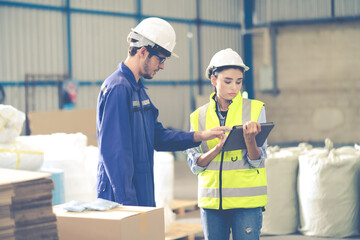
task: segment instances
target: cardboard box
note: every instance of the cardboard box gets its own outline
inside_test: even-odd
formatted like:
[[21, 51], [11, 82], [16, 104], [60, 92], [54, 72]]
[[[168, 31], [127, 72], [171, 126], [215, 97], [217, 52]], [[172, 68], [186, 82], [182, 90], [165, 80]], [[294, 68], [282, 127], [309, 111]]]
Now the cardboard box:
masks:
[[165, 240], [164, 217], [164, 212], [163, 208], [128, 206], [123, 206], [106, 211], [87, 211], [79, 213], [77, 212], [68, 212], [62, 209], [60, 205], [54, 207], [54, 212], [57, 217], [59, 240], [72, 240], [76, 239], [81, 240], [91, 240]]
[[31, 135], [47, 134], [60, 133], [75, 133], [80, 132], [87, 136], [88, 140], [88, 145], [92, 145], [97, 146], [96, 127], [96, 109], [80, 109], [76, 110], [61, 110], [57, 111], [37, 112], [29, 112], [29, 122], [31, 133]]

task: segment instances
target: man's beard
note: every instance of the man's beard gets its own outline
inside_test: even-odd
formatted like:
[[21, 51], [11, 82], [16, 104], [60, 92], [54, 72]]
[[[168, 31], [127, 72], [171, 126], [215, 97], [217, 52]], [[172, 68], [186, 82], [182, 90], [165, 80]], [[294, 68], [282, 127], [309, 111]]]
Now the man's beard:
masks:
[[145, 62], [144, 65], [145, 75], [144, 73], [142, 77], [146, 79], [152, 79], [153, 77], [152, 75], [148, 73], [149, 71], [149, 66], [148, 62], [150, 61], [149, 57]]

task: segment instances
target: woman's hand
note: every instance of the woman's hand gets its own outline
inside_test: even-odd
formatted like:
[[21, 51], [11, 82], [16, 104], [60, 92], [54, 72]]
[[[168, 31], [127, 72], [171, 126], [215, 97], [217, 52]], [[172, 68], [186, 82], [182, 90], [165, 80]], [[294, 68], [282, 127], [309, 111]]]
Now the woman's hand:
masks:
[[261, 132], [261, 127], [260, 123], [252, 121], [250, 121], [243, 125], [243, 134], [247, 148], [248, 153], [248, 157], [252, 160], [258, 159], [261, 157], [261, 153], [258, 147], [257, 146], [255, 136], [259, 133]]
[[243, 125], [243, 133], [246, 144], [247, 142], [252, 143], [250, 142], [255, 141], [255, 136], [259, 133], [261, 132], [261, 127], [260, 123], [252, 121], [250, 121]]

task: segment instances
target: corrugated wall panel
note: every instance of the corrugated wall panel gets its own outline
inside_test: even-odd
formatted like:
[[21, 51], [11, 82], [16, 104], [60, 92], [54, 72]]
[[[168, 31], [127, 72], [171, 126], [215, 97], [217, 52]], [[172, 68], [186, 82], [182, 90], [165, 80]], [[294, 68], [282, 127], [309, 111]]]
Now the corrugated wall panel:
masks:
[[[196, 109], [191, 109], [191, 97], [192, 99], [190, 88], [189, 86], [148, 86], [147, 92], [155, 106], [159, 109], [159, 121], [161, 121], [165, 127], [170, 127], [187, 131], [190, 129], [190, 114]], [[207, 104], [210, 93], [213, 92], [213, 88], [210, 82], [206, 82], [203, 87], [203, 96], [200, 98], [204, 101], [202, 102]], [[198, 87], [194, 85], [194, 92], [197, 93], [198, 91]], [[202, 104], [200, 102], [196, 105]], [[197, 99], [196, 94], [195, 99]]]
[[[242, 52], [241, 48], [242, 46], [240, 30], [236, 28], [228, 28], [208, 26], [202, 26], [201, 31], [201, 36], [202, 42], [201, 46], [202, 56], [202, 65], [201, 74], [205, 80], [205, 71], [213, 55], [217, 52], [223, 49], [227, 48], [231, 48], [242, 56]], [[246, 59], [244, 59], [244, 60], [246, 64]]]
[[[46, 111], [57, 110], [59, 107], [59, 100], [58, 87], [56, 86], [37, 86], [34, 88], [30, 87], [29, 92], [29, 99], [28, 104], [29, 108], [29, 112], [40, 111]], [[24, 104], [25, 102], [25, 97], [24, 99]]]
[[[174, 28], [177, 36], [176, 45], [174, 51], [180, 58], [173, 57], [169, 58], [165, 63], [165, 70], [158, 73], [153, 79], [160, 80], [189, 80], [193, 77], [197, 76], [197, 70], [198, 66], [197, 61], [197, 35], [195, 26], [188, 24], [176, 23], [170, 22]], [[190, 57], [193, 57], [192, 62]]]
[[136, 11], [136, 1], [132, 0], [101, 0], [103, 1], [95, 0], [70, 0], [71, 8], [76, 8], [92, 10], [103, 11], [119, 12], [126, 13], [135, 13]]
[[103, 80], [114, 71], [118, 64], [119, 63], [126, 58], [128, 47], [126, 39], [130, 29], [136, 25], [135, 19], [109, 16], [85, 14], [71, 14], [72, 28], [72, 44], [73, 74], [73, 78], [79, 81], [96, 81]]
[[142, 13], [145, 15], [176, 18], [189, 19], [196, 19], [196, 0], [142, 0]]
[[167, 127], [172, 127], [178, 129], [189, 129], [189, 116], [191, 112], [190, 109], [190, 95], [189, 86], [149, 86], [147, 92], [155, 106], [160, 110], [159, 120]]
[[25, 99], [24, 88], [14, 87], [10, 87], [4, 87], [5, 95], [5, 100], [3, 104], [10, 105], [22, 111], [25, 111]]
[[[199, 99], [197, 94], [195, 96], [195, 102], [196, 104], [195, 109], [191, 109], [191, 98], [192, 98], [189, 86], [149, 86], [147, 91], [154, 105], [160, 110], [159, 119], [163, 124], [164, 126], [187, 131], [190, 129], [190, 114], [199, 106], [208, 102], [209, 96], [213, 91], [213, 88], [209, 81], [204, 84], [203, 89], [203, 95]], [[194, 91], [196, 94], [198, 91], [198, 87], [194, 85]]]
[[66, 1], [67, 0], [11, 0], [11, 2], [23, 3], [32, 4], [48, 5], [51, 6], [64, 6]]
[[360, 14], [360, 0], [349, 0], [343, 1], [345, 0], [335, 0], [335, 16], [359, 16]]
[[53, 12], [30, 9], [17, 9], [9, 7], [0, 9], [1, 33], [1, 37], [3, 44], [1, 47], [4, 55], [0, 56], [6, 59], [1, 61], [8, 64], [4, 68], [4, 75], [0, 77], [6, 81], [23, 81], [26, 73], [62, 73], [66, 72], [64, 48], [64, 31], [63, 24], [64, 20], [62, 14], [58, 12]]
[[82, 86], [80, 87], [77, 95], [76, 104], [76, 108], [79, 109], [95, 109], [97, 104], [97, 100], [100, 89], [100, 86], [96, 85], [92, 85], [90, 86]]
[[201, 9], [200, 14], [201, 19], [204, 20], [214, 21], [227, 22], [231, 22], [240, 23], [241, 19], [240, 10], [241, 12], [242, 6], [242, 1], [236, 0], [221, 0], [223, 1], [215, 0], [200, 0]]
[[[0, 80], [8, 82], [24, 82], [26, 74], [48, 74], [50, 73], [63, 74], [67, 72], [66, 57], [64, 38], [65, 33], [64, 28], [64, 17], [60, 12], [8, 7], [2, 7], [0, 10], [0, 30], [1, 40], [0, 51], [1, 53], [0, 58], [3, 65], [0, 75]], [[23, 100], [13, 100], [20, 109], [24, 110]], [[38, 103], [38, 108], [47, 108], [48, 101]], [[21, 87], [19, 99], [24, 96], [23, 87]]]
[[253, 18], [254, 24], [259, 24], [277, 21], [292, 20], [299, 20], [312, 19], [327, 18], [331, 17], [331, 0], [316, 0], [318, 1], [309, 0], [255, 0], [255, 9]]

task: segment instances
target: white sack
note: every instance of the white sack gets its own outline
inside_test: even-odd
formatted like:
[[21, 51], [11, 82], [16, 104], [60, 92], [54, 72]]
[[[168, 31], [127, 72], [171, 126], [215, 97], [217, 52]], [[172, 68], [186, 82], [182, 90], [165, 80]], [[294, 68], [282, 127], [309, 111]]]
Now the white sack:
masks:
[[0, 143], [0, 168], [4, 168], [26, 170], [39, 170], [43, 164], [44, 158], [44, 154], [43, 149], [39, 146], [35, 144], [24, 142], [19, 139], [11, 143]]
[[268, 201], [266, 206], [266, 210], [263, 214], [263, 225], [261, 231], [262, 234], [268, 234], [275, 235], [288, 234], [296, 232], [299, 224], [298, 215], [297, 188], [296, 188], [298, 165], [298, 154], [285, 149], [276, 148], [268, 150], [268, 156], [265, 162], [267, 176], [267, 180], [268, 188], [267, 186]]
[[24, 113], [9, 105], [4, 105], [0, 104], [0, 143], [8, 143], [12, 142], [20, 135], [25, 119], [25, 115]]
[[175, 214], [171, 211], [170, 205], [173, 199], [174, 195], [174, 157], [172, 153], [166, 152], [158, 152], [154, 151], [154, 175], [155, 195], [156, 207], [164, 207], [165, 228], [165, 232], [170, 227], [171, 223], [175, 221]]
[[359, 234], [359, 203], [358, 199], [360, 187], [358, 181], [360, 165], [360, 156], [359, 151], [352, 147], [345, 147], [337, 149], [331, 149], [331, 146], [324, 149], [313, 149], [306, 154], [299, 157], [298, 193], [299, 197], [300, 225], [299, 231], [305, 235], [314, 236], [342, 238]]
[[166, 152], [158, 152], [154, 151], [154, 171], [155, 193], [155, 200], [157, 205], [161, 205], [162, 208], [164, 204], [169, 204], [172, 202], [174, 194], [173, 188], [174, 184], [174, 157], [172, 153]]
[[298, 155], [298, 156], [306, 153], [310, 150], [313, 149], [312, 145], [311, 145], [307, 143], [300, 143], [297, 147], [293, 147], [283, 148], [285, 151], [285, 149], [292, 152], [297, 155]]

